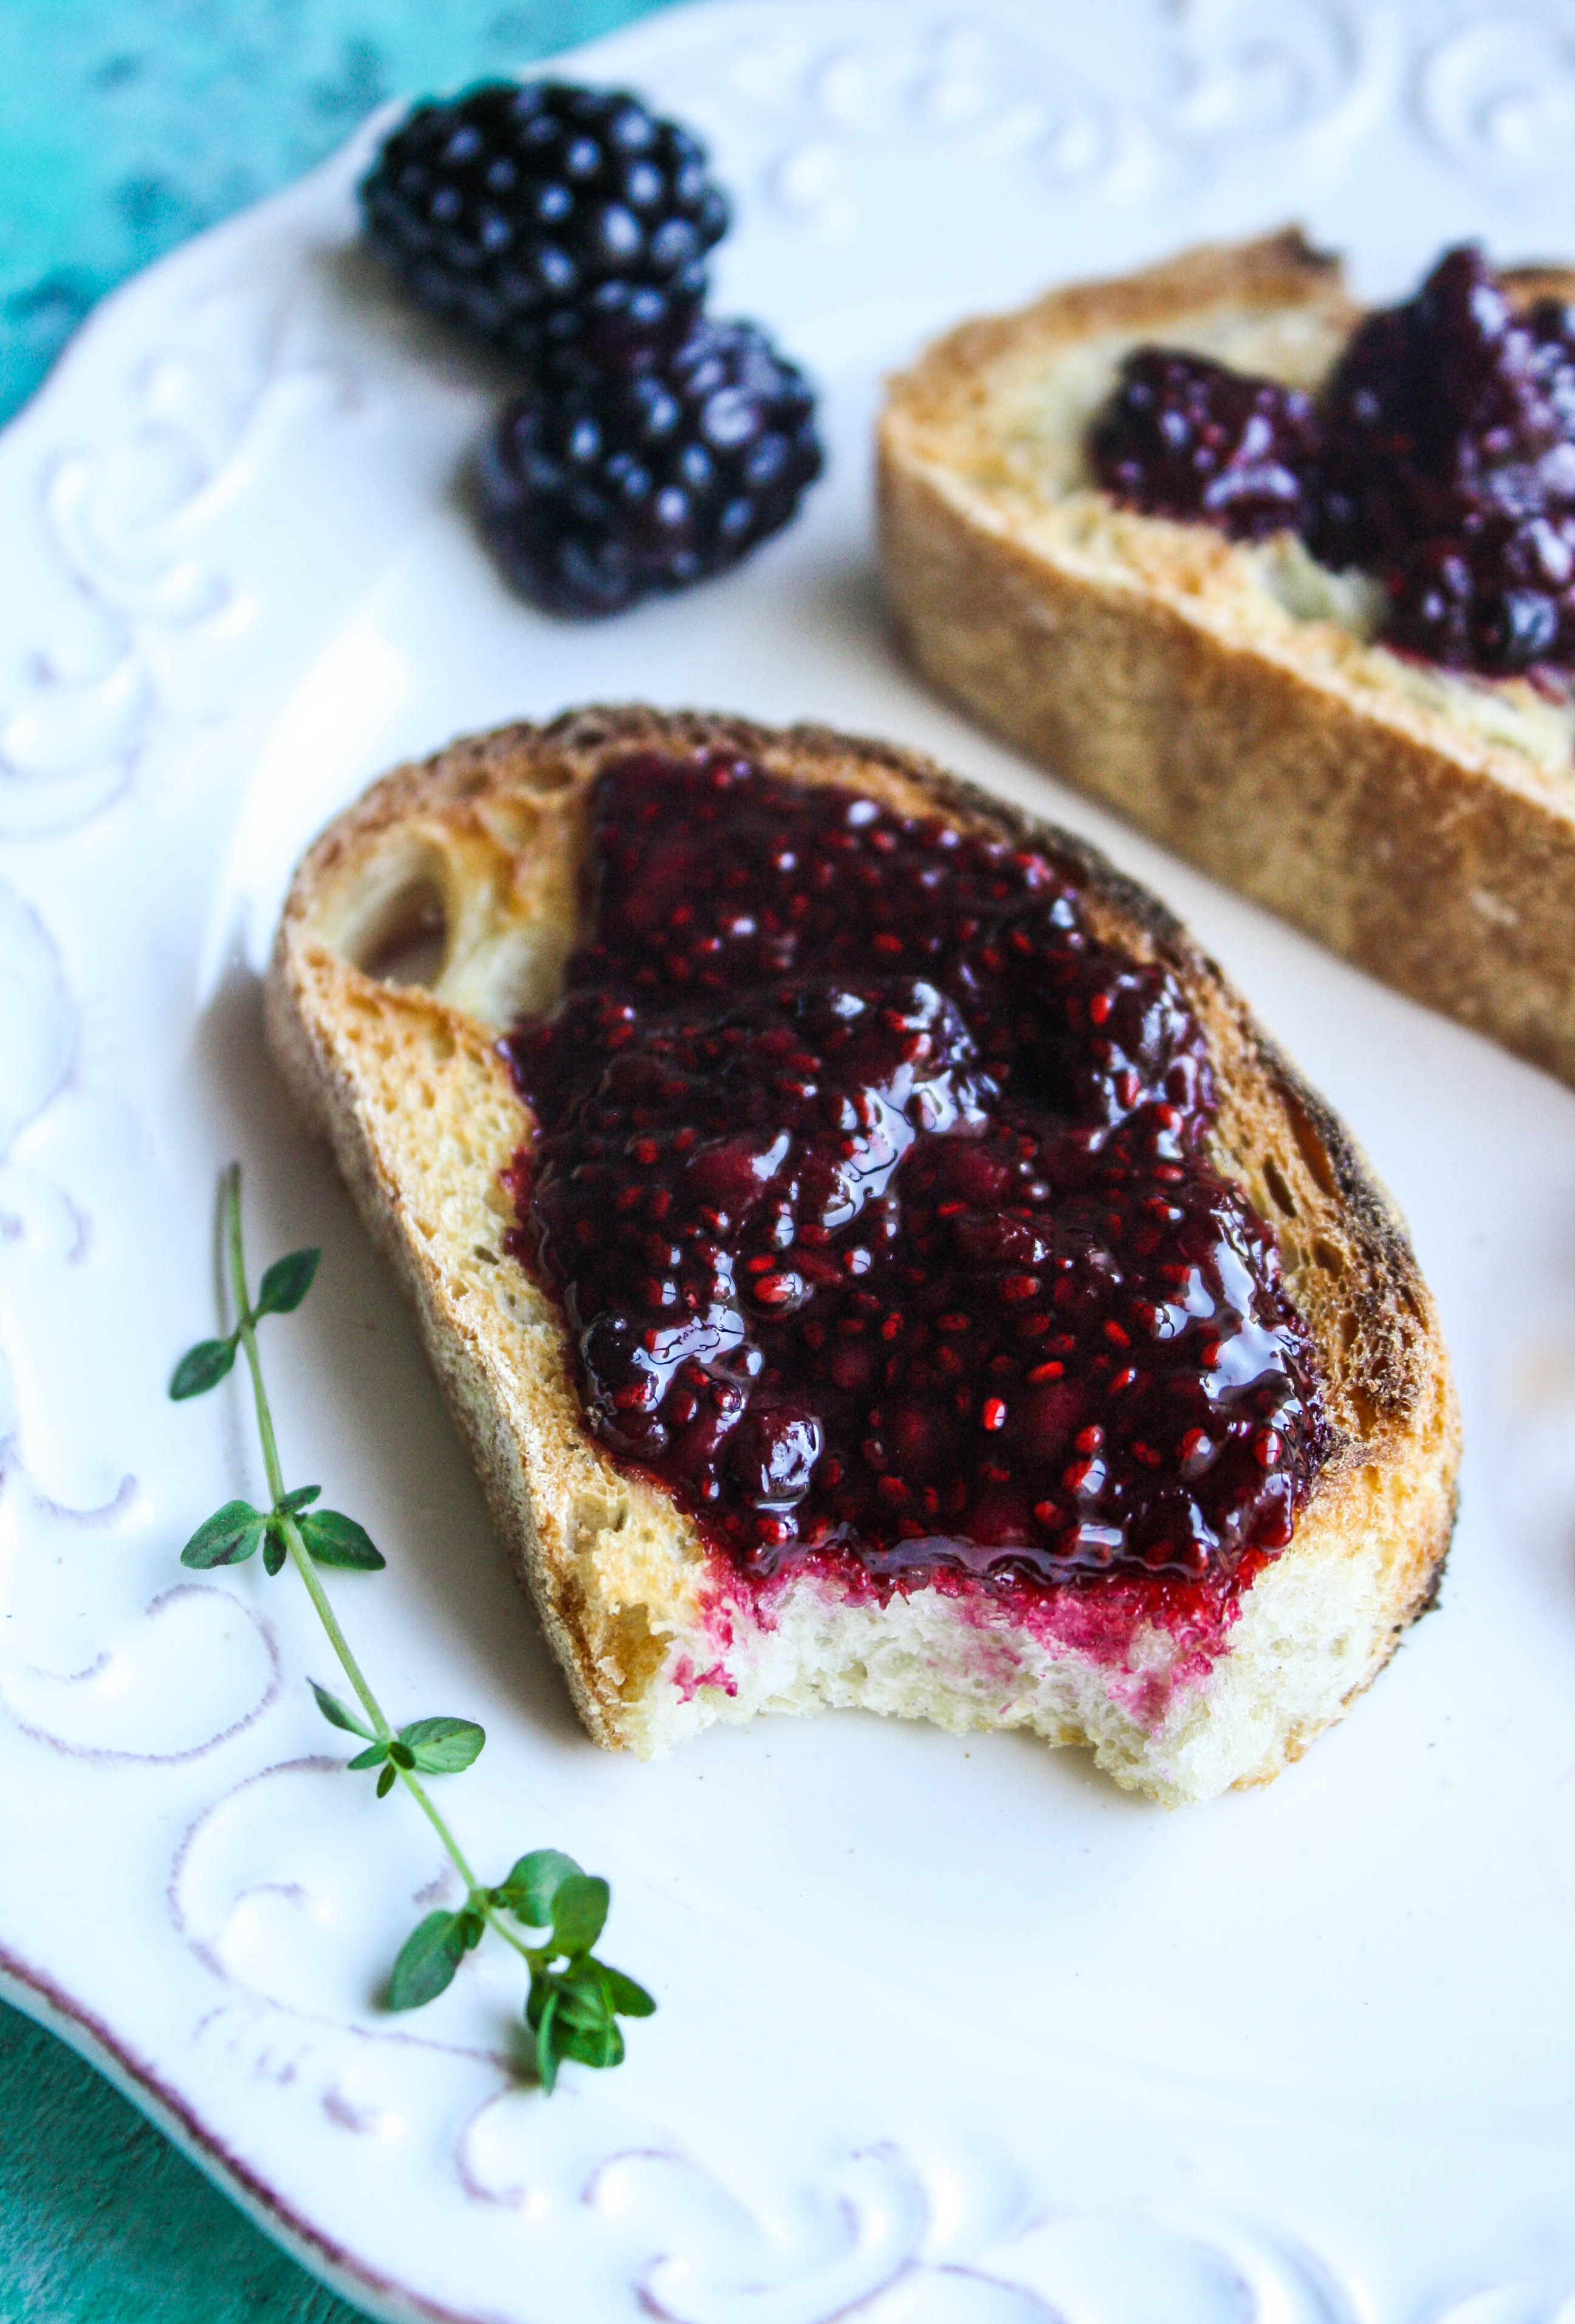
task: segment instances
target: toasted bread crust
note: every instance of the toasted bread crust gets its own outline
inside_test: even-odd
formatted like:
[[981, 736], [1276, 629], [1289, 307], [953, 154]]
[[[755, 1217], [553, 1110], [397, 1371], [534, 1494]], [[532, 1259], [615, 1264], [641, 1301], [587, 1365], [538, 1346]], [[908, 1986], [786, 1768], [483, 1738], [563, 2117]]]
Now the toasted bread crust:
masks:
[[[1254, 553], [1202, 528], [1119, 511], [1091, 487], [1049, 484], [1041, 494], [999, 454], [1003, 411], [1035, 375], [1049, 380], [1099, 346], [1114, 364], [1124, 341], [1183, 337], [1208, 324], [1285, 315], [1302, 327], [1297, 359], [1332, 358], [1359, 314], [1343, 293], [1338, 266], [1288, 233], [1261, 243], [1196, 251], [1126, 280], [1058, 291], [1017, 314], [953, 330], [892, 384], [880, 429], [879, 484], [883, 571], [896, 623], [914, 659], [946, 692], [1057, 774], [1393, 985], [1575, 1083], [1575, 766], [1536, 742], [1525, 685], [1431, 673], [1324, 618], [1293, 618], [1255, 578]], [[1520, 296], [1571, 291], [1571, 276], [1528, 267], [1506, 278]]]
[[[1085, 844], [1036, 824], [906, 751], [806, 725], [774, 732], [740, 719], [659, 713], [636, 706], [589, 710], [465, 741], [376, 785], [309, 850], [291, 887], [266, 983], [267, 1023], [275, 1055], [308, 1119], [329, 1139], [370, 1230], [401, 1280], [502, 1535], [533, 1597], [589, 1732], [605, 1747], [641, 1741], [635, 1713], [662, 1668], [667, 1639], [695, 1614], [715, 1579], [695, 1526], [654, 1488], [619, 1471], [585, 1429], [558, 1313], [502, 1249], [513, 1215], [499, 1175], [535, 1132], [495, 1043], [523, 1009], [548, 1003], [575, 931], [589, 788], [602, 766], [632, 748], [732, 750], [792, 779], [851, 783], [889, 804], [1047, 846], [1072, 867], [1099, 931], [1172, 967], [1207, 1028], [1223, 1094], [1216, 1159], [1279, 1230], [1290, 1287], [1319, 1345], [1337, 1443], [1284, 1561], [1378, 1557], [1381, 1606], [1350, 1692], [1368, 1683], [1434, 1588], [1450, 1535], [1459, 1421], [1435, 1312], [1395, 1209], [1339, 1123], [1259, 1031], [1242, 1000], [1165, 909]], [[429, 992], [382, 982], [377, 954], [435, 896], [446, 932], [443, 964]], [[1278, 1737], [1272, 1763], [1238, 1770], [1229, 1780], [1265, 1780], [1309, 1740], [1312, 1728]]]

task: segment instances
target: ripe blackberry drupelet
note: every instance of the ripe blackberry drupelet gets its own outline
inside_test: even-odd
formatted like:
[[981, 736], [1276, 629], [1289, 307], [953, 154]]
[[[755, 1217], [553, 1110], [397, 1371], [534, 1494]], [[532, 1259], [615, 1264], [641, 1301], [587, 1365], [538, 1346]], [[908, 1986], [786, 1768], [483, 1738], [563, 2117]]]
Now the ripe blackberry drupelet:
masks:
[[629, 92], [585, 89], [552, 82], [519, 84], [484, 84], [449, 102], [418, 106], [385, 143], [360, 189], [368, 240], [419, 302], [482, 337], [531, 360], [554, 343], [574, 341], [591, 327], [622, 352], [630, 342], [657, 348], [679, 335], [705, 296], [706, 254], [728, 226], [727, 199], [707, 175], [705, 149], [685, 129], [653, 115]]
[[730, 567], [758, 542], [788, 522], [822, 464], [811, 389], [753, 323], [696, 320], [669, 356], [612, 369], [544, 366], [484, 441], [480, 465], [481, 528], [511, 582], [528, 599], [551, 612], [580, 617], [612, 613], [649, 594], [679, 589]]

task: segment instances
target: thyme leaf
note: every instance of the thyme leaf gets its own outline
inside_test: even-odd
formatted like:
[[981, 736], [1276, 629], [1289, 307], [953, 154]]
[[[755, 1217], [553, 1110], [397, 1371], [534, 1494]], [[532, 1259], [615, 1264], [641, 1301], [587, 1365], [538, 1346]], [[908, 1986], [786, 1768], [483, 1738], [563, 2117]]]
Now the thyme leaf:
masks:
[[[387, 1564], [363, 1526], [339, 1511], [312, 1507], [321, 1491], [315, 1484], [286, 1489], [255, 1331], [262, 1318], [299, 1309], [312, 1286], [322, 1255], [315, 1247], [289, 1253], [265, 1268], [254, 1300], [249, 1292], [242, 1231], [238, 1162], [220, 1180], [221, 1224], [236, 1323], [227, 1336], [198, 1342], [179, 1360], [169, 1386], [172, 1400], [188, 1400], [217, 1386], [244, 1354], [271, 1500], [266, 1509], [239, 1499], [226, 1503], [198, 1527], [181, 1552], [182, 1563], [199, 1570], [242, 1563], [262, 1547], [264, 1570], [272, 1576], [290, 1563], [305, 1588], [360, 1709], [359, 1713], [316, 1681], [309, 1682], [318, 1710], [330, 1725], [364, 1743], [348, 1769], [377, 1773], [375, 1796], [383, 1798], [401, 1784], [424, 1813], [465, 1888], [465, 1902], [456, 1910], [436, 1910], [418, 1923], [395, 1957], [385, 1997], [391, 2011], [423, 2006], [448, 1987], [465, 1955], [490, 1931], [520, 1957], [530, 1972], [524, 2019], [534, 2035], [539, 2085], [549, 2095], [566, 2060], [597, 2070], [616, 2066], [625, 2054], [619, 2018], [649, 2015], [657, 2005], [644, 1987], [594, 1954], [611, 1905], [609, 1885], [558, 1849], [542, 1849], [520, 1856], [498, 1886], [483, 1886], [421, 1778], [460, 1773], [475, 1762], [486, 1741], [479, 1723], [455, 1716], [427, 1717], [393, 1728], [354, 1655], [319, 1577], [320, 1566], [370, 1573]], [[530, 1942], [520, 1930], [545, 1932]]]

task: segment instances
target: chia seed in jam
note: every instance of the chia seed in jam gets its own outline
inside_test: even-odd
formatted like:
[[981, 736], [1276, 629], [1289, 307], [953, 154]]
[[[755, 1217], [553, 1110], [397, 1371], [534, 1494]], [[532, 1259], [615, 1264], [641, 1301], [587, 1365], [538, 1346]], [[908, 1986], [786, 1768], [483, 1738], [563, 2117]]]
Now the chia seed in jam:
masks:
[[1356, 329], [1315, 404], [1298, 391], [1181, 352], [1145, 346], [1130, 354], [1089, 438], [1099, 483], [1121, 502], [1147, 513], [1205, 522], [1239, 540], [1291, 530], [1331, 570], [1358, 566], [1384, 584], [1386, 641], [1441, 665], [1499, 676], [1527, 670], [1575, 673], [1575, 309], [1544, 297], [1519, 313], [1478, 250], [1465, 245], [1445, 254], [1411, 302], [1368, 315]]
[[1285, 1293], [1273, 1237], [1206, 1154], [1217, 1101], [1204, 1035], [1173, 974], [1094, 936], [1070, 868], [1049, 854], [891, 811], [849, 788], [785, 781], [741, 759], [641, 752], [605, 769], [594, 787], [587, 930], [555, 1013], [520, 1025], [503, 1046], [540, 1133], [513, 1166], [514, 1252], [562, 1305], [590, 1429], [618, 1461], [658, 1480], [748, 1582], [815, 1566], [881, 1595], [925, 1584], [1027, 1600], [1080, 1595], [1091, 1641], [1102, 1618], [1091, 1583], [1120, 1603], [1124, 1634], [1145, 1609], [1216, 1645], [1249, 1577], [1285, 1545], [1330, 1444], [1312, 1344]]

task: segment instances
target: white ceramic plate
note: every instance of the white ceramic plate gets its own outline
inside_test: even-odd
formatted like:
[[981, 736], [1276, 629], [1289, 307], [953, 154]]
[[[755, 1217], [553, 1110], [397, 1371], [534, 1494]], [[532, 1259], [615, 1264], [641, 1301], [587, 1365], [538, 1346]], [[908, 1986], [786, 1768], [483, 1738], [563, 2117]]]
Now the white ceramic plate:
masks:
[[[1174, 2324], [1547, 2323], [1575, 2284], [1575, 1096], [1339, 965], [998, 750], [927, 695], [892, 656], [870, 560], [866, 446], [880, 372], [959, 312], [1292, 215], [1351, 252], [1362, 288], [1397, 291], [1447, 238], [1480, 232], [1501, 254], [1575, 248], [1575, 51], [1565, 10], [1316, 5], [726, 0], [659, 16], [575, 64], [638, 86], [705, 133], [739, 203], [716, 304], [765, 318], [824, 382], [833, 465], [798, 526], [730, 581], [583, 632], [544, 623], [505, 596], [471, 537], [454, 479], [501, 385], [401, 310], [355, 253], [352, 186], [368, 146], [162, 264], [107, 304], [0, 448], [0, 1940], [5, 1990], [87, 2051], [303, 2257], [379, 2313], [576, 2324], [656, 2316], [692, 2324]], [[598, 1755], [577, 1731], [398, 1306], [324, 1158], [303, 1140], [259, 1044], [255, 973], [290, 863], [310, 832], [391, 759], [509, 715], [631, 695], [886, 731], [1089, 833], [1178, 906], [1361, 1135], [1409, 1216], [1455, 1351], [1469, 1429], [1462, 1520], [1441, 1605], [1349, 1721], [1268, 1792], [1168, 1817], [1098, 1782], [1078, 1757], [843, 1717], [719, 1732], [654, 1769]], [[442, 1876], [419, 1818], [348, 1779], [304, 1684], [329, 1659], [291, 1580], [181, 1574], [179, 1544], [215, 1502], [259, 1481], [239, 1406], [165, 1402], [172, 1357], [210, 1326], [215, 1170], [245, 1157], [255, 1252], [322, 1241], [321, 1288], [268, 1349], [290, 1464], [371, 1525], [392, 1572], [336, 1585], [348, 1625], [398, 1716], [458, 1710], [485, 1721], [489, 1749], [447, 1800], [484, 1866], [554, 1842], [612, 1877], [612, 1951], [661, 1997], [617, 2075], [569, 2071], [551, 2104], [512, 2075], [519, 1983], [487, 1947], [428, 2013], [391, 2022], [373, 1998], [395, 1944]]]

